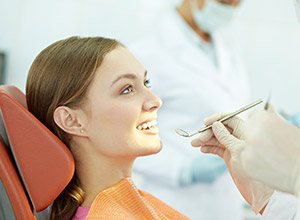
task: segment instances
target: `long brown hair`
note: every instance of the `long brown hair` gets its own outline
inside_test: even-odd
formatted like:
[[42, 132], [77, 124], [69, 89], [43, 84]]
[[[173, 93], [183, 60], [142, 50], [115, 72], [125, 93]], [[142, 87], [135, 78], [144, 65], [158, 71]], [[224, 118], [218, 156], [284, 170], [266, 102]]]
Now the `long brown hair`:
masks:
[[[26, 97], [29, 111], [36, 117], [63, 141], [68, 147], [70, 143], [70, 137], [63, 130], [59, 128], [54, 121], [53, 116], [55, 109], [60, 106], [75, 107], [82, 103], [88, 88], [94, 78], [96, 69], [100, 66], [105, 56], [121, 44], [115, 40], [99, 37], [84, 38], [76, 37], [70, 37], [70, 38], [58, 41], [45, 48], [36, 58], [32, 64], [28, 76], [26, 86]], [[71, 219], [78, 207], [83, 201], [84, 197], [84, 193], [80, 186], [79, 180], [75, 173], [73, 178], [66, 188], [53, 203], [51, 214], [51, 219]]]

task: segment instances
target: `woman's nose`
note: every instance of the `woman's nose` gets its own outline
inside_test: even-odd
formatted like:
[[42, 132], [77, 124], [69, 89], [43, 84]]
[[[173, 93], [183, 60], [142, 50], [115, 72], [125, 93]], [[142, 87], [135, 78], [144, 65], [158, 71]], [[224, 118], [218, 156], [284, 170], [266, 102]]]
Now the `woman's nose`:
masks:
[[158, 110], [162, 105], [162, 100], [157, 96], [150, 91], [150, 97], [145, 101], [143, 105], [143, 109], [146, 111], [151, 111]]

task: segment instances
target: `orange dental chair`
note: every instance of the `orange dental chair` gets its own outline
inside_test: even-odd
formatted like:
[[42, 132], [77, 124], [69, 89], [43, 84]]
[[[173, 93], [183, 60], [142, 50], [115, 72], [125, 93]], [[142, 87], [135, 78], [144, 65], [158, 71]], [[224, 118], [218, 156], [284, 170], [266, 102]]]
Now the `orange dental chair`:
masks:
[[39, 219], [39, 214], [48, 207], [63, 190], [72, 178], [74, 171], [74, 160], [71, 153], [63, 143], [39, 121], [27, 110], [25, 95], [20, 90], [13, 86], [0, 86], [0, 186], [0, 219], [3, 220], [30, 220]]

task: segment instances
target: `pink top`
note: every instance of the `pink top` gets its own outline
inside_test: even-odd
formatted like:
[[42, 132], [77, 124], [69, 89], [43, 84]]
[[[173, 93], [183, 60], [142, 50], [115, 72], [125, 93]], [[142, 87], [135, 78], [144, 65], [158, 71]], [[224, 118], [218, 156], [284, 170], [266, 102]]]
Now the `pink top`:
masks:
[[72, 220], [86, 220], [87, 218], [87, 217], [90, 207], [83, 207], [81, 206], [77, 208], [76, 212], [73, 217]]

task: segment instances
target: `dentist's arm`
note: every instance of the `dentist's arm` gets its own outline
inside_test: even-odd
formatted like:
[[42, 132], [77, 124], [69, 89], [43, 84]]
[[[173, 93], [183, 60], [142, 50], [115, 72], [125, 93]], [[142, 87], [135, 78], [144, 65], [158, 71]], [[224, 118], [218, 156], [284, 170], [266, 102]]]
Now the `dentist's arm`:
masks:
[[[258, 181], [256, 181], [248, 176], [240, 165], [240, 155], [244, 148], [243, 134], [242, 129], [245, 123], [240, 119], [235, 117], [225, 122], [227, 130], [222, 123], [217, 122], [213, 124], [213, 131], [209, 130], [202, 134], [199, 138], [195, 139], [192, 143], [193, 146], [202, 146], [202, 152], [207, 153], [211, 153], [216, 154], [223, 158], [234, 181], [241, 194], [250, 205], [255, 213], [262, 213], [272, 194], [273, 194], [273, 190], [264, 184], [263, 184]], [[225, 115], [215, 115], [205, 120], [205, 124], [211, 124]], [[230, 130], [233, 134], [232, 136], [228, 130]]]
[[[225, 122], [225, 126], [218, 122], [214, 123], [212, 131], [208, 131], [192, 142], [192, 146], [203, 146], [202, 151], [209, 153], [215, 153], [219, 154], [228, 149], [233, 157], [232, 160], [233, 167], [237, 167], [244, 173], [276, 189], [298, 195], [300, 191], [300, 129], [283, 121], [273, 110], [267, 111], [262, 110], [255, 113], [245, 122], [236, 117]], [[210, 124], [222, 117], [222, 115], [214, 115], [206, 120], [206, 123]]]

